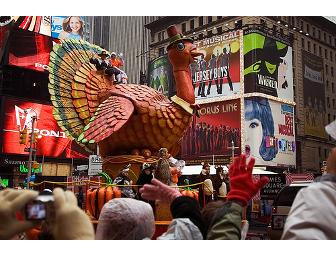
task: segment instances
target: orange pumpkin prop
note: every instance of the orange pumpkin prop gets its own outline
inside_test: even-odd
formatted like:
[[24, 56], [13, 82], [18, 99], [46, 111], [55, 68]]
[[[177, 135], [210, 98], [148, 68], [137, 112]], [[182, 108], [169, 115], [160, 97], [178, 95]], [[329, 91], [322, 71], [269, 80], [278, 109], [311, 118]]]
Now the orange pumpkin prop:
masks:
[[114, 198], [120, 198], [121, 196], [121, 192], [119, 188], [110, 186], [106, 186], [108, 187], [103, 187], [95, 189], [96, 188], [92, 188], [87, 191], [86, 202], [86, 208], [89, 213], [95, 218], [98, 219], [101, 211], [105, 203]]
[[[195, 191], [190, 188], [191, 187], [186, 187], [185, 189], [181, 191], [181, 194], [184, 196], [188, 196], [193, 198], [197, 200], [198, 202], [198, 191]], [[189, 181], [190, 180], [186, 179], [183, 181], [187, 184], [185, 185], [189, 185]]]

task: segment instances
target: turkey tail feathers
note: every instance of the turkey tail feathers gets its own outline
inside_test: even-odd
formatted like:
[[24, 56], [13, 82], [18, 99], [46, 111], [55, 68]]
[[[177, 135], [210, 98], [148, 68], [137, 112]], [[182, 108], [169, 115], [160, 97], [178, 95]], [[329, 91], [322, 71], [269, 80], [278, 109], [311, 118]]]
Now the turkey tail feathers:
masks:
[[[90, 64], [89, 60], [104, 49], [81, 40], [68, 39], [61, 41], [62, 45], [55, 45], [50, 55], [49, 72], [49, 81], [48, 88], [53, 106], [53, 114], [58, 124], [70, 139], [78, 141], [78, 138], [81, 134], [98, 106], [98, 91], [102, 88], [108, 88], [110, 84], [100, 84], [101, 82], [106, 83], [106, 80], [101, 78], [96, 72], [95, 66]], [[90, 151], [94, 148], [92, 145], [84, 145]]]

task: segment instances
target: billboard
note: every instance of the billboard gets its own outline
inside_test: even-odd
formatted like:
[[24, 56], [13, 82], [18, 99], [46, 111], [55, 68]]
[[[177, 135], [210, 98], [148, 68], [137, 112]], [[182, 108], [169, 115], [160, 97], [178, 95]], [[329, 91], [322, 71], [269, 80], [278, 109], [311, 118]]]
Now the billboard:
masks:
[[49, 56], [53, 46], [53, 43], [51, 37], [46, 36], [19, 29], [13, 29], [9, 38], [9, 53], [8, 64], [30, 69], [38, 71], [46, 72], [48, 69], [49, 60]]
[[84, 23], [84, 21], [82, 17], [78, 16], [52, 16], [51, 19], [51, 35], [53, 38], [62, 39], [83, 39]]
[[308, 52], [302, 50], [302, 60], [303, 86], [305, 117], [304, 116], [305, 122], [305, 135], [310, 135], [315, 137], [326, 138], [327, 136], [324, 128], [325, 124], [324, 116], [325, 114], [325, 90], [323, 78], [323, 59]]
[[51, 36], [51, 16], [13, 16], [14, 24], [15, 26], [20, 28], [26, 30], [37, 33], [42, 34], [47, 36]]
[[293, 81], [292, 58], [292, 48], [289, 42], [284, 39], [271, 37], [271, 36], [258, 30], [246, 30], [244, 33], [244, 85], [245, 83], [244, 93], [250, 93], [257, 92], [266, 94], [283, 99], [293, 101]]
[[11, 16], [4, 16], [0, 17], [0, 62], [2, 61], [2, 57], [6, 46], [7, 40], [9, 36], [10, 30], [12, 26], [11, 25]]
[[24, 149], [29, 146], [27, 140], [27, 145], [23, 145], [19, 144], [19, 139], [20, 135], [19, 130], [23, 130], [25, 126], [31, 131], [32, 123], [32, 117], [36, 114], [38, 118], [35, 127], [35, 135], [41, 137], [36, 144], [36, 155], [41, 156], [65, 158], [88, 158], [88, 154], [83, 150], [74, 142], [67, 138], [65, 134], [57, 124], [52, 114], [52, 105], [45, 105], [13, 99], [7, 99], [5, 102], [4, 117], [2, 153], [15, 154], [28, 154]]
[[196, 101], [218, 98], [219, 99], [227, 96], [231, 96], [240, 93], [241, 76], [240, 74], [241, 46], [242, 30], [238, 30], [218, 35], [199, 41], [194, 42], [200, 52], [204, 53], [204, 57], [202, 56], [199, 57], [197, 63], [192, 63], [190, 66], [192, 76], [192, 80], [195, 92]]
[[290, 105], [274, 101], [259, 97], [245, 98], [245, 121], [244, 125], [245, 133], [245, 152], [248, 157], [250, 156], [254, 157], [256, 161], [255, 165], [270, 166], [296, 166], [296, 149], [295, 136], [294, 113], [294, 107]]
[[171, 64], [170, 63], [167, 55], [165, 55], [157, 58], [149, 62], [148, 71], [148, 82], [149, 86], [162, 93], [166, 96], [169, 96], [169, 89], [172, 88], [173, 80]]
[[231, 143], [233, 140], [235, 147], [240, 147], [234, 150], [235, 155], [241, 154], [241, 150], [240, 146], [241, 142], [241, 129], [240, 124], [241, 122], [240, 99], [233, 100], [225, 101], [200, 105], [200, 117], [198, 118], [194, 117], [192, 124], [187, 131], [182, 140], [182, 148], [181, 157], [189, 164], [199, 164], [205, 161], [212, 162], [213, 158], [216, 164], [225, 164], [229, 163], [232, 154]]

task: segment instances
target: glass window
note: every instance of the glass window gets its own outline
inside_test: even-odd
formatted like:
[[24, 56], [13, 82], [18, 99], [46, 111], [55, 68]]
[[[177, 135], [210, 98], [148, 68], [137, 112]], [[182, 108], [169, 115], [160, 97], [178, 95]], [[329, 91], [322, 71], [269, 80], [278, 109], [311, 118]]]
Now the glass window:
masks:
[[199, 26], [203, 26], [203, 17], [199, 17], [198, 19], [199, 23], [198, 21], [199, 25]]
[[193, 30], [194, 28], [194, 20], [191, 20], [190, 23], [190, 29]]
[[164, 54], [164, 47], [160, 47], [162, 48], [159, 48], [159, 56], [165, 55]]
[[182, 23], [182, 33], [185, 33], [186, 31], [186, 23]]
[[212, 21], [212, 16], [208, 16], [208, 23], [211, 23]]
[[273, 206], [292, 206], [294, 200], [296, 196], [300, 189], [307, 187], [305, 186], [286, 186], [280, 191], [275, 199]]

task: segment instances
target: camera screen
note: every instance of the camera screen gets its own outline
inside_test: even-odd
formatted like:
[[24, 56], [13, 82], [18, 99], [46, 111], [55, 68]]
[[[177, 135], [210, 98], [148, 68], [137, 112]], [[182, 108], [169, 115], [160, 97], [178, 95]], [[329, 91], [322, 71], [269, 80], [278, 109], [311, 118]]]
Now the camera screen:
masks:
[[46, 206], [44, 203], [38, 202], [37, 203], [33, 203], [27, 204], [26, 209], [26, 218], [29, 220], [42, 220], [46, 218]]

